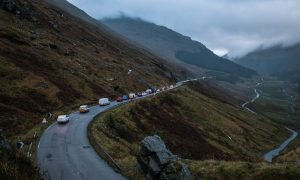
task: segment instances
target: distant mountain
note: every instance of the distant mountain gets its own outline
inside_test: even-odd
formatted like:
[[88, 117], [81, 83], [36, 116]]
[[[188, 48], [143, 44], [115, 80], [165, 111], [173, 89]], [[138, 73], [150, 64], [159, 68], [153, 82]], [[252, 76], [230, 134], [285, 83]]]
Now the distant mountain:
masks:
[[139, 19], [135, 19], [127, 17], [121, 17], [114, 19], [105, 19], [101, 21], [106, 25], [130, 40], [135, 42], [139, 44], [155, 54], [173, 63], [178, 64], [182, 66], [188, 67], [192, 67], [197, 70], [219, 72], [218, 74], [225, 74], [229, 76], [248, 77], [257, 73], [254, 71], [236, 64], [233, 62], [226, 59], [220, 57], [216, 55], [202, 44], [199, 42], [193, 40], [189, 37], [185, 36], [163, 26], [161, 26]]
[[284, 47], [279, 45], [270, 48], [257, 50], [248, 54], [241, 58], [236, 60], [236, 62], [244, 66], [255, 70], [259, 72], [259, 73], [268, 74], [279, 77], [287, 79], [294, 80], [300, 79], [300, 43], [289, 47]]

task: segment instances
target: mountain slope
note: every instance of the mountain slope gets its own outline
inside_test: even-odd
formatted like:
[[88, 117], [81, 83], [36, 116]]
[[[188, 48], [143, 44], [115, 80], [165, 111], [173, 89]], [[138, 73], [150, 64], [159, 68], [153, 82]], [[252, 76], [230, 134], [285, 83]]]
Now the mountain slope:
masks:
[[[29, 128], [39, 123], [47, 112], [67, 109], [75, 104], [85, 102], [94, 102], [98, 98], [104, 96], [114, 97], [121, 94], [144, 89], [153, 85], [167, 84], [174, 80], [170, 67], [160, 59], [152, 55], [122, 41], [108, 33], [99, 26], [95, 26], [71, 15], [63, 10], [38, 0], [28, 1], [21, 1], [10, 0], [1, 2], [0, 7], [0, 77], [0, 120], [0, 128], [9, 136], [28, 131]], [[133, 72], [128, 74], [129, 69]]]
[[[123, 173], [131, 179], [139, 179], [137, 175], [137, 162], [136, 157], [139, 151], [139, 144], [144, 137], [151, 135], [158, 134], [165, 142], [168, 148], [182, 159], [189, 160], [194, 163], [199, 163], [203, 160], [216, 160], [258, 162], [261, 161], [261, 155], [268, 151], [281, 142], [285, 138], [290, 134], [282, 127], [263, 116], [258, 114], [254, 116], [250, 113], [241, 109], [240, 104], [232, 95], [229, 91], [224, 91], [223, 87], [209, 81], [204, 81], [200, 82], [191, 82], [186, 85], [175, 90], [160, 94], [153, 97], [132, 103], [106, 113], [96, 119], [90, 128], [92, 142], [99, 144], [110, 154], [123, 170]], [[230, 177], [237, 175], [239, 172], [233, 172]], [[202, 167], [195, 170], [199, 172]]]
[[256, 70], [261, 73], [274, 75], [277, 76], [292, 80], [296, 79], [300, 79], [300, 43], [289, 47], [275, 46], [270, 48], [258, 50], [250, 53], [243, 57], [237, 60], [238, 63], [249, 68]]
[[139, 44], [154, 53], [163, 58], [172, 62], [186, 67], [191, 68], [191, 65], [199, 68], [195, 70], [202, 71], [199, 69], [205, 69], [224, 72], [236, 76], [249, 77], [255, 74], [255, 72], [234, 63], [226, 59], [220, 57], [216, 55], [202, 44], [178, 33], [165, 27], [156, 25], [152, 23], [146, 22], [140, 19], [134, 19], [127, 17], [121, 17], [116, 19], [104, 19], [103, 21], [106, 25], [127, 38]]

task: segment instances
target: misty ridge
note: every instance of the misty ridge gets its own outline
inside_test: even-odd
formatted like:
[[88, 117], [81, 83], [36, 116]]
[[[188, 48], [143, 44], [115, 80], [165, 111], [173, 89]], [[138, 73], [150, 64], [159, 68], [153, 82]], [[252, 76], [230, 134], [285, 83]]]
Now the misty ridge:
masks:
[[[198, 41], [204, 44], [210, 49], [214, 51], [221, 50], [222, 54], [219, 55], [229, 54], [230, 58], [240, 57], [262, 46], [269, 48], [278, 44], [282, 44], [286, 46], [290, 46], [296, 44], [300, 39], [296, 38], [299, 31], [298, 19], [300, 18], [298, 12], [299, 2], [295, 0], [281, 1], [272, 0], [254, 1], [227, 1], [219, 0], [212, 2], [208, 2], [204, 0], [197, 1], [191, 0], [180, 2], [168, 0], [161, 2], [157, 0], [151, 1], [145, 1], [131, 0], [119, 2], [117, 8], [114, 1], [101, 1], [103, 2], [93, 1], [85, 2], [78, 0], [69, 1], [81, 7], [93, 17], [97, 19], [102, 19], [107, 17], [116, 18], [123, 14], [133, 18], [137, 17], [156, 24], [163, 25], [180, 33], [189, 36]], [[173, 17], [176, 13], [176, 18]]]

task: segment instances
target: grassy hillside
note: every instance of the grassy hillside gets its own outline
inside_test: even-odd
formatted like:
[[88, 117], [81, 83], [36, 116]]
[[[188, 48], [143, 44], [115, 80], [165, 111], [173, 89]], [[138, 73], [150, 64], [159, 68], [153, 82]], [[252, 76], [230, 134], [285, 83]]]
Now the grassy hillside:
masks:
[[[254, 104], [250, 105], [251, 109], [252, 109], [273, 120], [296, 131], [300, 132], [300, 109], [299, 94], [297, 91], [297, 86], [293, 83], [283, 81], [273, 80], [266, 80], [262, 85], [257, 88], [261, 91], [261, 96]], [[282, 155], [275, 159], [278, 162], [298, 162], [300, 159], [300, 137], [298, 136], [294, 142], [284, 151], [280, 154]]]
[[248, 106], [255, 111], [260, 113], [267, 117], [271, 118], [272, 120], [295, 129], [295, 130], [300, 129], [300, 119], [299, 121], [300, 116], [299, 101], [299, 96], [297, 92], [297, 87], [292, 83], [286, 81], [274, 80], [265, 80], [257, 89], [261, 92], [261, 97], [254, 103]]
[[37, 169], [27, 157], [21, 156], [17, 154], [14, 152], [8, 152], [4, 150], [0, 149], [0, 179], [3, 180], [17, 180], [21, 179], [28, 180], [40, 180], [42, 179], [39, 174]]
[[127, 176], [133, 177], [139, 174], [136, 168], [137, 164], [135, 157], [139, 150], [139, 142], [146, 136], [156, 134], [160, 135], [172, 152], [185, 159], [189, 159], [193, 162], [200, 162], [204, 160], [241, 160], [259, 162], [263, 153], [271, 149], [284, 139], [290, 134], [281, 127], [262, 116], [246, 112], [241, 109], [237, 100], [231, 97], [231, 93], [222, 90], [216, 85], [206, 82], [199, 83], [195, 82], [189, 84], [174, 91], [158, 95], [150, 99], [141, 100], [136, 103], [127, 105], [112, 111], [106, 113], [94, 121], [90, 128], [92, 143], [100, 145], [111, 154]]
[[300, 175], [300, 165], [294, 164], [273, 164], [259, 163], [237, 162], [213, 161], [188, 161], [190, 167], [197, 177], [201, 177], [201, 179], [210, 179], [223, 180], [232, 179], [237, 180], [241, 179], [246, 180], [270, 180], [268, 179], [277, 180], [295, 180], [299, 179]]
[[[21, 132], [25, 132], [36, 123], [40, 122], [41, 118], [48, 112], [63, 109], [74, 104], [93, 101], [102, 96], [110, 96], [143, 89], [151, 85], [169, 83], [172, 79], [172, 74], [169, 68], [161, 60], [125, 43], [96, 27], [77, 19], [60, 9], [53, 7], [42, 1], [36, 0], [32, 1], [11, 1], [17, 3], [12, 9], [8, 9], [5, 4], [1, 5], [0, 14], [0, 23], [1, 27], [0, 34], [0, 100], [1, 121], [0, 126], [8, 136]], [[131, 74], [127, 74], [129, 70], [133, 70]]]
[[[164, 58], [170, 62], [175, 63], [181, 66], [200, 72], [206, 72], [207, 70], [218, 71], [225, 73], [225, 76], [233, 76], [232, 80], [233, 79], [237, 79], [233, 82], [237, 82], [239, 76], [240, 77], [249, 77], [256, 74], [256, 72], [241, 66], [233, 62], [215, 55], [214, 53], [199, 42], [193, 40], [189, 37], [185, 36], [163, 26], [160, 26], [153, 23], [146, 22], [140, 19], [135, 19], [127, 17], [121, 17], [114, 19], [104, 19], [103, 21], [107, 26], [111, 28], [118, 33], [122, 35], [130, 40], [135, 42], [161, 57]], [[224, 74], [220, 74], [220, 73], [215, 75], [223, 78]], [[228, 79], [222, 79], [227, 81]]]
[[[112, 97], [133, 91], [141, 90], [151, 86], [167, 84], [175, 81], [171, 68], [164, 61], [121, 40], [111, 34], [99, 23], [97, 25], [88, 23], [79, 18], [72, 16], [64, 10], [48, 4], [44, 1], [36, 0], [8, 0], [0, 2], [0, 130], [2, 140], [2, 131], [14, 148], [17, 140], [23, 140], [25, 144], [24, 151], [29, 149], [31, 141], [34, 147], [37, 143], [39, 135], [46, 126], [40, 126], [43, 117], [50, 111], [55, 115], [68, 112], [82, 103], [95, 103], [99, 97]], [[1, 166], [0, 179], [19, 179], [23, 175], [34, 180], [37, 173], [30, 161], [23, 163], [23, 159], [27, 160], [27, 153], [19, 153], [9, 149], [7, 154], [0, 148], [1, 157], [0, 168]], [[77, 12], [81, 11], [70, 5], [68, 10]]]

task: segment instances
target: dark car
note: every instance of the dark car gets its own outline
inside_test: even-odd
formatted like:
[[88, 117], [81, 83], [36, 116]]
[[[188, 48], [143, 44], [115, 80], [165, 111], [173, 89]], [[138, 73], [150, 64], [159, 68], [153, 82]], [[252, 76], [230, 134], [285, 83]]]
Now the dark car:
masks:
[[156, 88], [152, 87], [148, 88], [151, 90], [151, 94], [156, 92]]
[[143, 96], [142, 93], [137, 93], [138, 98], [139, 97], [142, 97]]
[[122, 102], [123, 100], [123, 98], [121, 97], [117, 97], [116, 100], [118, 102]]
[[126, 95], [125, 94], [122, 98], [124, 101], [129, 100], [129, 97]]

